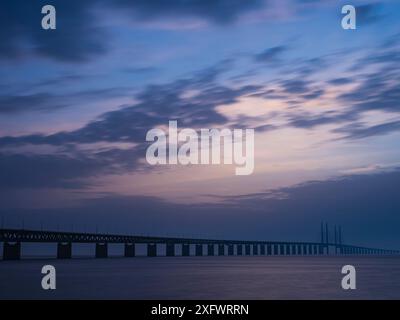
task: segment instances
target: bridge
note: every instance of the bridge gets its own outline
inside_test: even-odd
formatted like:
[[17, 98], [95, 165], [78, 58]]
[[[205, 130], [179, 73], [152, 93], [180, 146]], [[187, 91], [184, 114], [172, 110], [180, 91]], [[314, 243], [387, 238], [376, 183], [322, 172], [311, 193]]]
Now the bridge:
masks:
[[[95, 243], [95, 258], [104, 258], [108, 257], [108, 244], [124, 244], [124, 257], [136, 257], [135, 244], [147, 244], [147, 257], [159, 256], [158, 246], [165, 246], [166, 256], [191, 256], [191, 246], [194, 246], [194, 256], [201, 256], [248, 255], [301, 255], [305, 256], [334, 254], [339, 255], [395, 255], [400, 254], [400, 250], [390, 250], [342, 244], [341, 231], [337, 234], [336, 227], [334, 241], [330, 242], [328, 236], [328, 229], [326, 225], [325, 238], [323, 229], [321, 226], [321, 242], [298, 242], [276, 241], [232, 240], [186, 238], [172, 237], [161, 237], [126, 235], [90, 233], [47, 231], [16, 229], [0, 229], [0, 242], [3, 242], [3, 260], [19, 260], [21, 256], [21, 243], [57, 243], [57, 259], [72, 259], [72, 243]], [[176, 249], [180, 247], [180, 254]]]

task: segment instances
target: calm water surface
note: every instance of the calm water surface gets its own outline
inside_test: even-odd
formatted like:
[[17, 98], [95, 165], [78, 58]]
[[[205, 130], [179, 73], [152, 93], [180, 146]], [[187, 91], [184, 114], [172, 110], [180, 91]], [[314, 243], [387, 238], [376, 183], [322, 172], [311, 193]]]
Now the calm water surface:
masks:
[[[54, 260], [56, 259], [42, 260], [0, 261], [0, 299], [22, 298], [27, 299], [161, 299], [400, 299], [400, 257], [251, 257], [166, 257], [148, 258], [144, 257], [126, 258]], [[46, 264], [55, 265], [57, 272], [57, 289], [52, 291], [41, 290], [41, 267]], [[341, 288], [341, 267], [347, 264], [355, 265], [357, 272], [357, 289], [345, 291]]]

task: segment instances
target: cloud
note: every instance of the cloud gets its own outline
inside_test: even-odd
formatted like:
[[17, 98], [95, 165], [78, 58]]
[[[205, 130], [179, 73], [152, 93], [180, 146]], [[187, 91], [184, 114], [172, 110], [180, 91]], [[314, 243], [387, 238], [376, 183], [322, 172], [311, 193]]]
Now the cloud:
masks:
[[[107, 112], [78, 130], [67, 132], [60, 132], [49, 135], [38, 134], [18, 137], [0, 137], [0, 145], [41, 144], [61, 145], [68, 143], [123, 142], [135, 142], [142, 143], [145, 139], [145, 134], [150, 129], [162, 125], [167, 125], [170, 119], [178, 120], [178, 124], [187, 127], [198, 128], [224, 124], [228, 122], [227, 118], [214, 109], [219, 105], [236, 103], [241, 96], [256, 92], [261, 87], [249, 85], [233, 88], [218, 84], [216, 79], [227, 70], [225, 60], [215, 66], [198, 71], [192, 76], [161, 85], [149, 85], [135, 96], [136, 104]], [[190, 96], [186, 96], [186, 92], [196, 92]], [[94, 96], [103, 96], [95, 92]]]
[[57, 16], [57, 30], [43, 30], [41, 27], [41, 20], [43, 16], [40, 9], [49, 2], [42, 0], [31, 1], [17, 0], [14, 1], [3, 1], [0, 13], [0, 58], [7, 59], [23, 58], [33, 53], [42, 56], [65, 62], [82, 62], [87, 61], [93, 57], [105, 52], [106, 48], [104, 42], [104, 32], [96, 24], [96, 20], [92, 14], [91, 9], [95, 1], [89, 0], [83, 2], [75, 0], [66, 1], [60, 0], [54, 0], [50, 3], [56, 8]]
[[0, 164], [2, 169], [0, 173], [0, 189], [7, 190], [22, 188], [34, 188], [38, 189], [43, 188], [79, 189], [87, 187], [93, 184], [89, 179], [108, 174], [118, 174], [125, 173], [134, 169], [138, 166], [138, 161], [145, 153], [144, 146], [133, 147], [126, 149], [122, 149], [114, 147], [99, 151], [83, 151], [79, 150], [72, 145], [64, 145], [61, 152], [49, 154], [30, 154], [29, 152], [21, 153], [0, 153]]
[[371, 24], [376, 22], [383, 18], [383, 15], [381, 14], [382, 4], [376, 3], [369, 3], [371, 4], [359, 5], [356, 6], [357, 24], [361, 26]]
[[28, 110], [33, 111], [44, 111], [53, 110], [65, 107], [65, 105], [62, 101], [60, 104], [61, 99], [58, 99], [49, 94], [43, 93], [35, 93], [37, 94], [23, 95], [12, 95], [0, 96], [0, 113], [14, 114], [24, 112]]
[[32, 54], [53, 59], [60, 62], [77, 63], [85, 62], [105, 53], [109, 50], [111, 37], [102, 26], [100, 21], [108, 17], [98, 15], [105, 14], [114, 15], [117, 11], [127, 13], [130, 19], [137, 21], [150, 21], [158, 19], [197, 18], [218, 24], [228, 24], [234, 22], [241, 14], [261, 8], [267, 3], [263, 0], [193, 0], [189, 1], [173, 0], [168, 1], [156, 0], [151, 1], [143, 0], [128, 1], [124, 0], [118, 0], [111, 2], [100, 0], [87, 0], [83, 1], [73, 0], [66, 1], [62, 0], [54, 0], [50, 3], [56, 8], [57, 26], [56, 30], [42, 30], [41, 25], [41, 8], [49, 3], [44, 0], [27, 1], [23, 0], [16, 0], [12, 1], [2, 1], [0, 15], [0, 59], [20, 59], [30, 57]]
[[354, 125], [336, 129], [335, 131], [341, 133], [345, 133], [345, 136], [341, 139], [360, 139], [367, 138], [373, 136], [383, 135], [391, 133], [400, 130], [400, 121], [392, 121], [381, 124], [369, 126], [360, 126]]
[[40, 134], [16, 137], [0, 137], [0, 145], [15, 145], [27, 143], [34, 144], [47, 144], [56, 145], [66, 143], [122, 142], [144, 142], [147, 130], [162, 125], [167, 125], [169, 120], [174, 119], [182, 126], [195, 128], [208, 127], [227, 123], [228, 119], [214, 109], [219, 105], [235, 103], [240, 96], [257, 91], [258, 86], [245, 86], [234, 89], [216, 84], [204, 88], [197, 94], [191, 97], [182, 97], [187, 90], [200, 86], [189, 81], [156, 86], [149, 86], [136, 96], [137, 104], [105, 113], [97, 119], [74, 131], [57, 133], [49, 135]]
[[[394, 40], [400, 37], [396, 35], [389, 38], [392, 45], [388, 45], [386, 40], [372, 52], [368, 52], [365, 57], [356, 62], [351, 70], [363, 70], [363, 72], [352, 76], [351, 78], [339, 78], [331, 80], [330, 83], [335, 85], [346, 84], [346, 82], [353, 83], [353, 88], [338, 96], [336, 101], [346, 106], [347, 112], [355, 114], [354, 120], [362, 117], [364, 113], [371, 111], [377, 111], [385, 113], [396, 113], [400, 112], [400, 84], [399, 69], [400, 56], [399, 51], [395, 44]], [[385, 123], [381, 123], [365, 126], [359, 123], [335, 129], [334, 131], [338, 133], [344, 133], [344, 139], [358, 139], [391, 133], [400, 129], [398, 125], [397, 121], [388, 121]]]
[[361, 76], [357, 79], [359, 84], [352, 90], [338, 97], [339, 101], [341, 101], [351, 105], [354, 112], [363, 112], [373, 110], [396, 112], [400, 112], [400, 79], [398, 76], [399, 67], [392, 60], [388, 60], [382, 68], [375, 72], [370, 73], [365, 76]]
[[267, 49], [260, 53], [254, 56], [255, 61], [260, 62], [266, 63], [270, 63], [275, 62], [281, 58], [282, 54], [288, 50], [289, 49], [285, 46], [276, 46]]
[[310, 81], [302, 79], [292, 79], [288, 80], [282, 81], [281, 85], [286, 92], [292, 94], [305, 94], [309, 92], [310, 90]]
[[381, 110], [393, 112], [400, 112], [400, 87], [394, 87], [392, 88], [388, 88], [382, 91], [374, 93], [370, 93], [368, 99], [364, 99], [367, 101], [362, 101], [354, 105], [354, 109], [360, 111], [377, 110]]
[[[97, 175], [125, 173], [143, 167], [140, 161], [144, 158], [146, 148], [145, 135], [148, 130], [155, 127], [167, 125], [170, 119], [178, 120], [179, 127], [205, 128], [223, 126], [243, 127], [248, 123], [254, 123], [254, 119], [239, 117], [235, 123], [223, 113], [218, 112], [217, 106], [238, 103], [244, 96], [256, 96], [268, 99], [276, 97], [289, 104], [296, 95], [296, 106], [308, 100], [320, 98], [325, 92], [325, 88], [314, 80], [303, 75], [296, 68], [292, 70], [294, 78], [272, 80], [274, 90], [268, 90], [265, 85], [241, 85], [230, 86], [221, 80], [225, 73], [232, 70], [233, 60], [224, 60], [210, 67], [198, 71], [191, 75], [167, 83], [147, 86], [134, 96], [135, 103], [103, 114], [77, 130], [44, 134], [34, 134], [22, 136], [0, 136], [0, 147], [22, 147], [26, 145], [49, 145], [65, 148], [62, 153], [49, 154], [49, 159], [39, 156], [22, 154], [16, 163], [24, 163], [28, 170], [30, 160], [40, 168], [42, 163], [60, 161], [60, 166], [53, 164], [54, 172], [63, 168], [62, 163], [71, 159], [71, 167], [56, 178], [54, 183], [62, 187], [63, 183], [68, 187], [70, 181], [80, 178], [86, 180]], [[355, 120], [359, 120], [363, 112], [374, 109], [389, 111], [398, 110], [399, 92], [396, 86], [399, 80], [394, 55], [390, 55], [385, 59], [379, 59], [380, 70], [353, 76], [352, 80], [359, 85], [338, 97], [337, 102], [343, 108], [339, 111], [317, 112], [310, 109], [293, 107], [286, 114], [283, 109], [281, 114], [286, 121], [278, 126], [273, 123], [262, 122], [263, 118], [258, 118], [255, 125], [259, 131], [268, 131], [286, 127], [309, 129], [328, 124], [347, 125], [332, 130], [343, 135], [343, 139], [353, 139], [388, 133], [399, 129], [397, 122], [381, 124], [367, 128], [354, 125]], [[56, 97], [38, 94], [31, 96], [13, 96], [0, 98], [0, 112], [20, 112], [24, 110], [43, 110], [50, 107]], [[129, 150], [111, 148], [106, 152], [95, 153], [76, 150], [80, 144], [93, 144], [100, 143], [135, 143], [136, 147]], [[97, 99], [121, 94], [120, 87], [102, 90], [82, 92], [76, 95], [78, 101]], [[301, 62], [297, 67], [307, 68], [329, 64], [328, 58], [312, 58]], [[11, 172], [18, 172], [18, 166], [12, 171], [10, 159], [11, 155], [3, 153], [2, 157]], [[345, 78], [339, 76], [331, 80], [336, 84], [345, 83]], [[25, 181], [21, 178], [15, 185], [28, 185], [30, 181]], [[378, 64], [373, 55], [369, 55], [370, 64]], [[72, 169], [79, 166], [81, 161], [84, 172]], [[47, 187], [49, 183], [44, 176], [42, 186]], [[36, 184], [39, 189], [41, 181], [37, 180]], [[64, 99], [64, 103], [72, 103]], [[24, 176], [29, 177], [30, 172]]]
[[348, 78], [334, 78], [336, 79], [329, 80], [328, 83], [334, 85], [343, 85], [347, 84], [352, 83], [352, 79]]
[[[9, 114], [18, 114], [26, 112], [48, 112], [55, 111], [62, 108], [81, 105], [87, 102], [102, 101], [109, 98], [127, 96], [131, 91], [129, 88], [117, 87], [116, 88], [98, 89], [90, 89], [76, 92], [73, 94], [56, 94], [40, 92], [31, 94], [23, 94], [19, 95], [15, 94], [6, 95], [0, 95], [0, 113]], [[57, 86], [64, 81], [68, 81], [68, 78], [65, 79], [61, 78], [50, 84], [52, 84]], [[42, 82], [37, 85], [38, 88], [50, 85]]]
[[139, 75], [152, 74], [156, 72], [160, 72], [160, 69], [159, 69], [155, 67], [147, 66], [149, 67], [128, 67], [121, 69], [122, 72], [135, 75]]
[[[96, 224], [102, 232], [114, 232], [131, 234], [172, 235], [180, 235], [232, 239], [319, 241], [319, 225], [321, 221], [328, 221], [332, 229], [333, 224], [342, 224], [345, 243], [371, 246], [400, 248], [400, 239], [398, 231], [400, 224], [400, 201], [397, 194], [400, 186], [400, 170], [393, 170], [371, 174], [351, 175], [323, 181], [313, 181], [290, 187], [239, 196], [226, 196], [218, 199], [223, 202], [199, 204], [176, 204], [155, 197], [133, 196], [119, 196], [111, 194], [99, 198], [86, 200], [72, 207], [44, 209], [16, 209], [5, 205], [0, 210], [0, 214], [6, 217], [7, 225], [12, 226], [24, 217], [26, 227], [37, 227], [37, 221], [44, 221], [49, 224], [57, 222], [61, 229], [69, 230], [72, 222], [77, 227], [85, 224], [94, 227], [93, 219], [96, 218]], [[0, 199], [6, 204], [8, 199], [3, 199], [0, 192]]]
[[[233, 88], [220, 85], [216, 82], [219, 76], [227, 70], [226, 61], [215, 66], [196, 72], [194, 76], [180, 79], [161, 85], [149, 85], [135, 96], [136, 104], [105, 113], [81, 128], [76, 130], [51, 134], [34, 134], [22, 136], [6, 136], [0, 137], [0, 147], [13, 147], [14, 152], [20, 146], [20, 154], [9, 154], [4, 152], [0, 157], [7, 169], [3, 181], [3, 186], [18, 187], [28, 186], [32, 182], [37, 188], [53, 186], [69, 188], [71, 184], [77, 186], [85, 179], [100, 175], [109, 174], [127, 173], [139, 167], [145, 169], [146, 165], [140, 162], [144, 157], [148, 143], [145, 138], [147, 131], [155, 127], [168, 125], [169, 120], [178, 120], [178, 125], [182, 127], [198, 128], [208, 128], [221, 125], [226, 125], [229, 121], [226, 117], [216, 111], [216, 106], [236, 103], [241, 96], [256, 92], [260, 87], [250, 85]], [[80, 144], [94, 144], [96, 143], [135, 143], [134, 147], [127, 150], [112, 148], [106, 151], [96, 152], [78, 150]], [[60, 152], [53, 153], [46, 155], [25, 155], [25, 149], [27, 145], [49, 145], [61, 148]], [[105, 94], [96, 93], [97, 99]], [[85, 92], [81, 92], [80, 96], [85, 96]], [[22, 102], [19, 110], [25, 106]], [[37, 172], [47, 172], [41, 175]], [[49, 168], [48, 174], [45, 167]], [[89, 97], [93, 98], [89, 91]]]
[[40, 155], [0, 154], [0, 162], [2, 169], [0, 173], [0, 189], [29, 188], [36, 188], [59, 187], [68, 189], [72, 187], [77, 188], [85, 185], [82, 179], [78, 179], [86, 176], [90, 173], [95, 174], [99, 165], [94, 165], [94, 161], [88, 162], [81, 159], [59, 155]]
[[317, 89], [309, 93], [302, 95], [302, 98], [308, 100], [316, 99], [322, 96], [325, 92], [325, 90], [323, 89]]
[[135, 19], [146, 20], [153, 20], [159, 18], [172, 18], [189, 17], [202, 19], [219, 24], [226, 24], [235, 21], [241, 14], [262, 8], [267, 2], [263, 0], [250, 0], [246, 1], [236, 0], [192, 0], [188, 1], [176, 0], [170, 0], [166, 2], [162, 0], [155, 0], [151, 1], [143, 0], [137, 0], [133, 1], [125, 0], [117, 0], [112, 3], [116, 7], [132, 14]]
[[337, 113], [333, 112], [325, 112], [321, 114], [316, 115], [311, 113], [301, 112], [302, 113], [290, 114], [288, 116], [289, 120], [287, 125], [298, 128], [309, 129], [322, 125], [332, 124], [336, 124], [353, 121], [357, 119], [358, 115], [356, 113], [350, 112]]

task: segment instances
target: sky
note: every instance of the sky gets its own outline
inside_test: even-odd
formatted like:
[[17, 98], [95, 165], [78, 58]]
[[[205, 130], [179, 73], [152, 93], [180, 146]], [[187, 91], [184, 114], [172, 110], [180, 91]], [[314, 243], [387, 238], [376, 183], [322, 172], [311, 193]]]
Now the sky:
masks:
[[[162, 235], [177, 235], [241, 239], [317, 241], [320, 221], [343, 226], [345, 242], [363, 245], [399, 248], [400, 128], [400, 2], [393, 0], [362, 1], [314, 0], [152, 0], [22, 1], [3, 0], [0, 5], [0, 212], [3, 226], [83, 231], [94, 231]], [[148, 143], [145, 138], [148, 130], [168, 126], [169, 120], [178, 120], [178, 128], [253, 128], [255, 132], [254, 173], [247, 176], [236, 176], [233, 165], [182, 165], [150, 166], [145, 159]], [[341, 26], [341, 7], [352, 3], [356, 8], [357, 29], [345, 31]], [[41, 7], [50, 3], [56, 8], [57, 30], [41, 29]]]

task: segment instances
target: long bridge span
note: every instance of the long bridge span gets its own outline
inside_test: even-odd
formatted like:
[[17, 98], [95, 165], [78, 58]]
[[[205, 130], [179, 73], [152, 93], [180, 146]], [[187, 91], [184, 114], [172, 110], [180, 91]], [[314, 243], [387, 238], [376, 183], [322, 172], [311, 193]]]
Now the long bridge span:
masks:
[[17, 260], [21, 258], [21, 243], [57, 243], [57, 258], [62, 259], [72, 258], [72, 243], [95, 243], [95, 258], [104, 258], [108, 257], [108, 244], [124, 244], [124, 257], [132, 257], [136, 255], [135, 244], [147, 244], [147, 256], [152, 257], [159, 256], [158, 247], [164, 245], [166, 249], [166, 256], [191, 256], [190, 247], [194, 246], [194, 256], [254, 255], [302, 255], [306, 256], [317, 255], [395, 255], [400, 254], [400, 250], [391, 250], [343, 244], [340, 237], [336, 237], [332, 243], [324, 236], [322, 230], [321, 242], [264, 241], [246, 240], [230, 240], [191, 238], [142, 236], [128, 235], [70, 232], [46, 231], [15, 229], [0, 229], [0, 242], [3, 242], [3, 260]]

